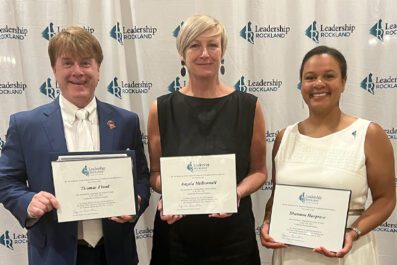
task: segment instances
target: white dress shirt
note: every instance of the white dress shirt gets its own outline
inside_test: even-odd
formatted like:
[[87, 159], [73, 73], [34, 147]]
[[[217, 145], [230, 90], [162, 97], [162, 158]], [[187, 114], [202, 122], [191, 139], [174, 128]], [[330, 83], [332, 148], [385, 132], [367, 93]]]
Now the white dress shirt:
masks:
[[[75, 123], [77, 120], [75, 117], [75, 113], [79, 108], [60, 95], [59, 97], [59, 101], [64, 128], [65, 137], [66, 141], [67, 148], [69, 152], [80, 151], [76, 145], [75, 147], [76, 139], [76, 128]], [[92, 100], [85, 108], [89, 113], [88, 119], [90, 124], [91, 134], [94, 150], [92, 151], [100, 151], [99, 128], [97, 109], [97, 105], [95, 97]]]

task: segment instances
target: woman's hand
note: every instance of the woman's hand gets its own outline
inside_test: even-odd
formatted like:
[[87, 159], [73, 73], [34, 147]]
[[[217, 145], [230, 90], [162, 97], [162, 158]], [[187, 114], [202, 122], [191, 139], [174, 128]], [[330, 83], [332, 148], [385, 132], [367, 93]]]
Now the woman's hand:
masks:
[[337, 252], [332, 252], [323, 247], [314, 248], [313, 251], [326, 256], [329, 257], [341, 258], [345, 256], [352, 248], [353, 242], [357, 237], [357, 236], [356, 232], [355, 232], [350, 229], [348, 229], [345, 234], [344, 245], [344, 247], [340, 250]]
[[168, 224], [172, 224], [181, 219], [185, 216], [181, 215], [163, 215], [163, 205], [162, 200], [161, 198], [158, 202], [157, 207], [160, 213], [160, 219], [167, 222]]
[[260, 235], [261, 243], [263, 247], [274, 249], [280, 248], [284, 248], [288, 246], [287, 244], [275, 242], [273, 238], [269, 235], [269, 226], [270, 228], [269, 221], [267, 220], [265, 220], [261, 228]]
[[[234, 213], [214, 213], [207, 215], [212, 218], [225, 218], [229, 217]], [[237, 209], [238, 209], [240, 202], [241, 197], [238, 190], [236, 191], [237, 195]]]
[[207, 216], [214, 218], [225, 218], [229, 217], [234, 213], [212, 213], [214, 214], [210, 214]]

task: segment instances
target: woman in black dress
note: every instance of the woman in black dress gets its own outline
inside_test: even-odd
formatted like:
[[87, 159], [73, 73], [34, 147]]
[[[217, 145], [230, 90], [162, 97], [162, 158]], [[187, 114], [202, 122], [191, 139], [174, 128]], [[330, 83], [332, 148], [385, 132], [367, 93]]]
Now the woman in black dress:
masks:
[[262, 186], [267, 177], [266, 161], [265, 123], [261, 107], [256, 97], [225, 85], [219, 79], [219, 70], [224, 71], [223, 60], [227, 42], [224, 26], [211, 16], [197, 15], [186, 19], [177, 39], [177, 48], [181, 58], [182, 67], [181, 74], [188, 73], [190, 78], [186, 86], [175, 92], [159, 97], [151, 106], [148, 123], [148, 133], [151, 175], [150, 180], [152, 188], [157, 192], [161, 193], [160, 157], [226, 154], [235, 153], [236, 162], [238, 213], [215, 213], [207, 215], [197, 215], [179, 216], [162, 214], [162, 200], [159, 201], [154, 226], [153, 246], [151, 264], [171, 265], [178, 264], [184, 265], [197, 264], [260, 265], [260, 259], [256, 239], [252, 206], [250, 195]]

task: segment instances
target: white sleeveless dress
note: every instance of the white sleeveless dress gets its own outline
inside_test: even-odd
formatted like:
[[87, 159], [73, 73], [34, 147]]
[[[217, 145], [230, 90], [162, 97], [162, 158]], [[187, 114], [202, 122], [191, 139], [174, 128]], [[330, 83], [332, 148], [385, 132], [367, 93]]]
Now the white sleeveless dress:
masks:
[[[352, 190], [350, 210], [364, 209], [368, 194], [368, 187], [365, 162], [364, 145], [367, 129], [370, 122], [359, 118], [346, 128], [342, 130], [320, 138], [313, 138], [300, 134], [298, 130], [298, 123], [287, 127], [285, 131], [277, 154], [275, 158], [276, 174], [276, 183], [281, 184], [287, 184]], [[371, 232], [354, 241], [352, 250], [343, 258], [328, 258], [321, 254], [314, 253], [312, 249], [292, 246], [282, 249], [276, 249], [273, 254], [273, 265], [379, 265], [375, 235]], [[349, 214], [348, 228], [359, 215]]]

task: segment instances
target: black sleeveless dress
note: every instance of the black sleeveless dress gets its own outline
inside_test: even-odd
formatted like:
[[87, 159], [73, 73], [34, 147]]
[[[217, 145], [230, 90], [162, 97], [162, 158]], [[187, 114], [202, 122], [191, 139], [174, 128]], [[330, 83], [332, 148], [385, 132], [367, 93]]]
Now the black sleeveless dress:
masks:
[[[159, 126], [161, 139], [162, 156], [182, 156], [236, 153], [236, 162], [237, 184], [248, 175], [250, 163], [250, 150], [257, 97], [236, 90], [230, 94], [223, 97], [210, 99], [187, 96], [177, 91], [173, 93], [159, 97], [157, 101]], [[155, 217], [151, 265], [180, 265], [189, 265], [193, 264], [218, 265], [259, 265], [260, 261], [255, 232], [255, 225], [251, 199], [249, 196], [242, 199], [237, 213], [227, 218], [210, 218], [206, 215], [188, 215], [170, 226], [160, 219], [158, 211]]]

